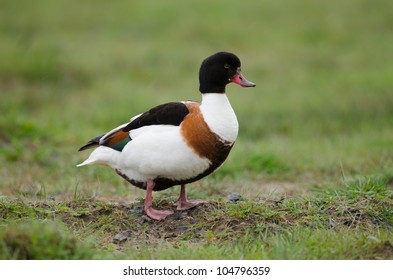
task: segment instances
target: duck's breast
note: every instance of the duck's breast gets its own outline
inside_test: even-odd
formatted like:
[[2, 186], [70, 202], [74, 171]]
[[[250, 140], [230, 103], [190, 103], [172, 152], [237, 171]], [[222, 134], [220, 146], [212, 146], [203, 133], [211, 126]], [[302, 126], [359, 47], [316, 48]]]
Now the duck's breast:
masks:
[[[190, 112], [180, 126], [181, 134], [188, 146], [192, 148], [197, 155], [202, 158], [208, 159], [210, 163], [209, 169], [210, 173], [220, 166], [227, 157], [233, 145], [233, 141], [228, 141], [213, 131], [209, 125], [205, 120], [204, 116], [202, 113], [202, 105], [196, 103], [187, 105]], [[230, 125], [233, 134], [237, 134], [237, 119], [235, 124]], [[236, 138], [234, 135], [231, 136]], [[216, 126], [219, 127], [223, 126]]]

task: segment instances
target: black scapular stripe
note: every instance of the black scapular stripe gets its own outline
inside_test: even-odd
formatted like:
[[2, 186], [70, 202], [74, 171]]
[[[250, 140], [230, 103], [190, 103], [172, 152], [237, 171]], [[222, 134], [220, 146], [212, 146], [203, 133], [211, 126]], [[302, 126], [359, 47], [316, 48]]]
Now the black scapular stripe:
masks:
[[179, 126], [189, 112], [188, 108], [184, 103], [178, 102], [172, 102], [163, 104], [157, 106], [144, 113], [140, 116], [131, 122], [123, 128], [123, 131], [131, 131], [132, 129], [136, 129], [144, 126], [157, 125], [172, 125]]

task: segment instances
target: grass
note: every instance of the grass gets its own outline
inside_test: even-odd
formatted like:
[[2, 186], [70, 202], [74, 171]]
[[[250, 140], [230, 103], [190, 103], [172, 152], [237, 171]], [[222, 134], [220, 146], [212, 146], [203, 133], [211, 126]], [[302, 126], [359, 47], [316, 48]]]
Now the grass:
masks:
[[[3, 198], [0, 204], [0, 212], [4, 230], [0, 237], [1, 259], [68, 259], [132, 258], [137, 259], [328, 259], [391, 259], [393, 252], [392, 240], [393, 212], [393, 190], [391, 189], [392, 177], [360, 179], [343, 184], [344, 191], [329, 187], [319, 190], [313, 196], [294, 197], [277, 199], [262, 197], [258, 200], [242, 200], [236, 203], [216, 200], [188, 212], [176, 212], [174, 216], [158, 222], [147, 219], [142, 213], [142, 203], [131, 205], [107, 203], [86, 199], [80, 199], [69, 202], [59, 202], [42, 199], [31, 202]], [[163, 200], [158, 203], [160, 208], [173, 208], [172, 203]]]
[[[393, 81], [391, 0], [319, 2], [304, 0], [284, 4], [279, 1], [191, 1], [177, 5], [147, 0], [139, 4], [130, 1], [38, 1], [3, 1], [0, 13], [0, 167], [0, 259], [126, 259], [222, 259], [392, 259], [393, 139]], [[144, 192], [130, 186], [111, 170], [99, 167], [75, 168], [88, 154], [75, 152], [85, 141], [126, 121], [132, 116], [160, 103], [175, 100], [198, 99], [197, 73], [201, 60], [208, 55], [219, 50], [233, 51], [241, 57], [244, 75], [258, 86], [254, 89], [242, 89], [230, 84], [226, 90], [240, 122], [239, 138], [224, 166], [216, 173], [190, 186], [190, 196], [208, 199], [210, 203], [182, 215], [178, 213], [164, 223], [146, 220], [139, 210]], [[159, 208], [171, 208], [178, 194], [178, 187], [154, 195]], [[234, 192], [242, 194], [238, 203], [227, 202], [226, 196]], [[116, 243], [114, 237], [127, 240]]]

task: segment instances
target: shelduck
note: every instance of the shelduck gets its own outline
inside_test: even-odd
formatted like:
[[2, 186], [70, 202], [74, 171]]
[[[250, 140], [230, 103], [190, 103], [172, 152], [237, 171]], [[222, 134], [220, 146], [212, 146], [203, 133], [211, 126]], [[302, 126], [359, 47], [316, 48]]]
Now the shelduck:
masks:
[[152, 207], [152, 192], [164, 190], [176, 185], [181, 185], [180, 195], [177, 204], [177, 210], [187, 210], [205, 202], [201, 200], [187, 200], [186, 184], [194, 182], [210, 174], [223, 164], [236, 140], [238, 133], [238, 121], [225, 92], [227, 84], [233, 82], [243, 87], [255, 87], [255, 84], [247, 80], [242, 74], [240, 60], [236, 55], [226, 52], [219, 52], [208, 57], [202, 62], [199, 73], [199, 90], [202, 95], [201, 103], [192, 101], [172, 102], [159, 105], [143, 113], [133, 117], [130, 121], [104, 134], [95, 137], [79, 149], [79, 151], [95, 147], [96, 148], [85, 161], [77, 167], [93, 164], [106, 165], [111, 167], [122, 177], [135, 186], [146, 190], [146, 198], [144, 204], [144, 211], [151, 218], [157, 220], [164, 219], [174, 212], [166, 210], [157, 210]]

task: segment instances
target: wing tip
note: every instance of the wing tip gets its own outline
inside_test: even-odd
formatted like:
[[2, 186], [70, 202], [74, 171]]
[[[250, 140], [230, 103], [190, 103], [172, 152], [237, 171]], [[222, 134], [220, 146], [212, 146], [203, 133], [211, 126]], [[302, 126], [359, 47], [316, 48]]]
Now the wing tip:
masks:
[[106, 134], [102, 134], [100, 135], [95, 137], [89, 141], [83, 146], [78, 149], [78, 151], [81, 151], [95, 147], [98, 147], [100, 144], [100, 139]]
[[89, 149], [94, 147], [98, 147], [100, 145], [97, 143], [89, 143], [91, 142], [87, 143], [87, 144], [83, 146], [78, 149], [78, 152]]

